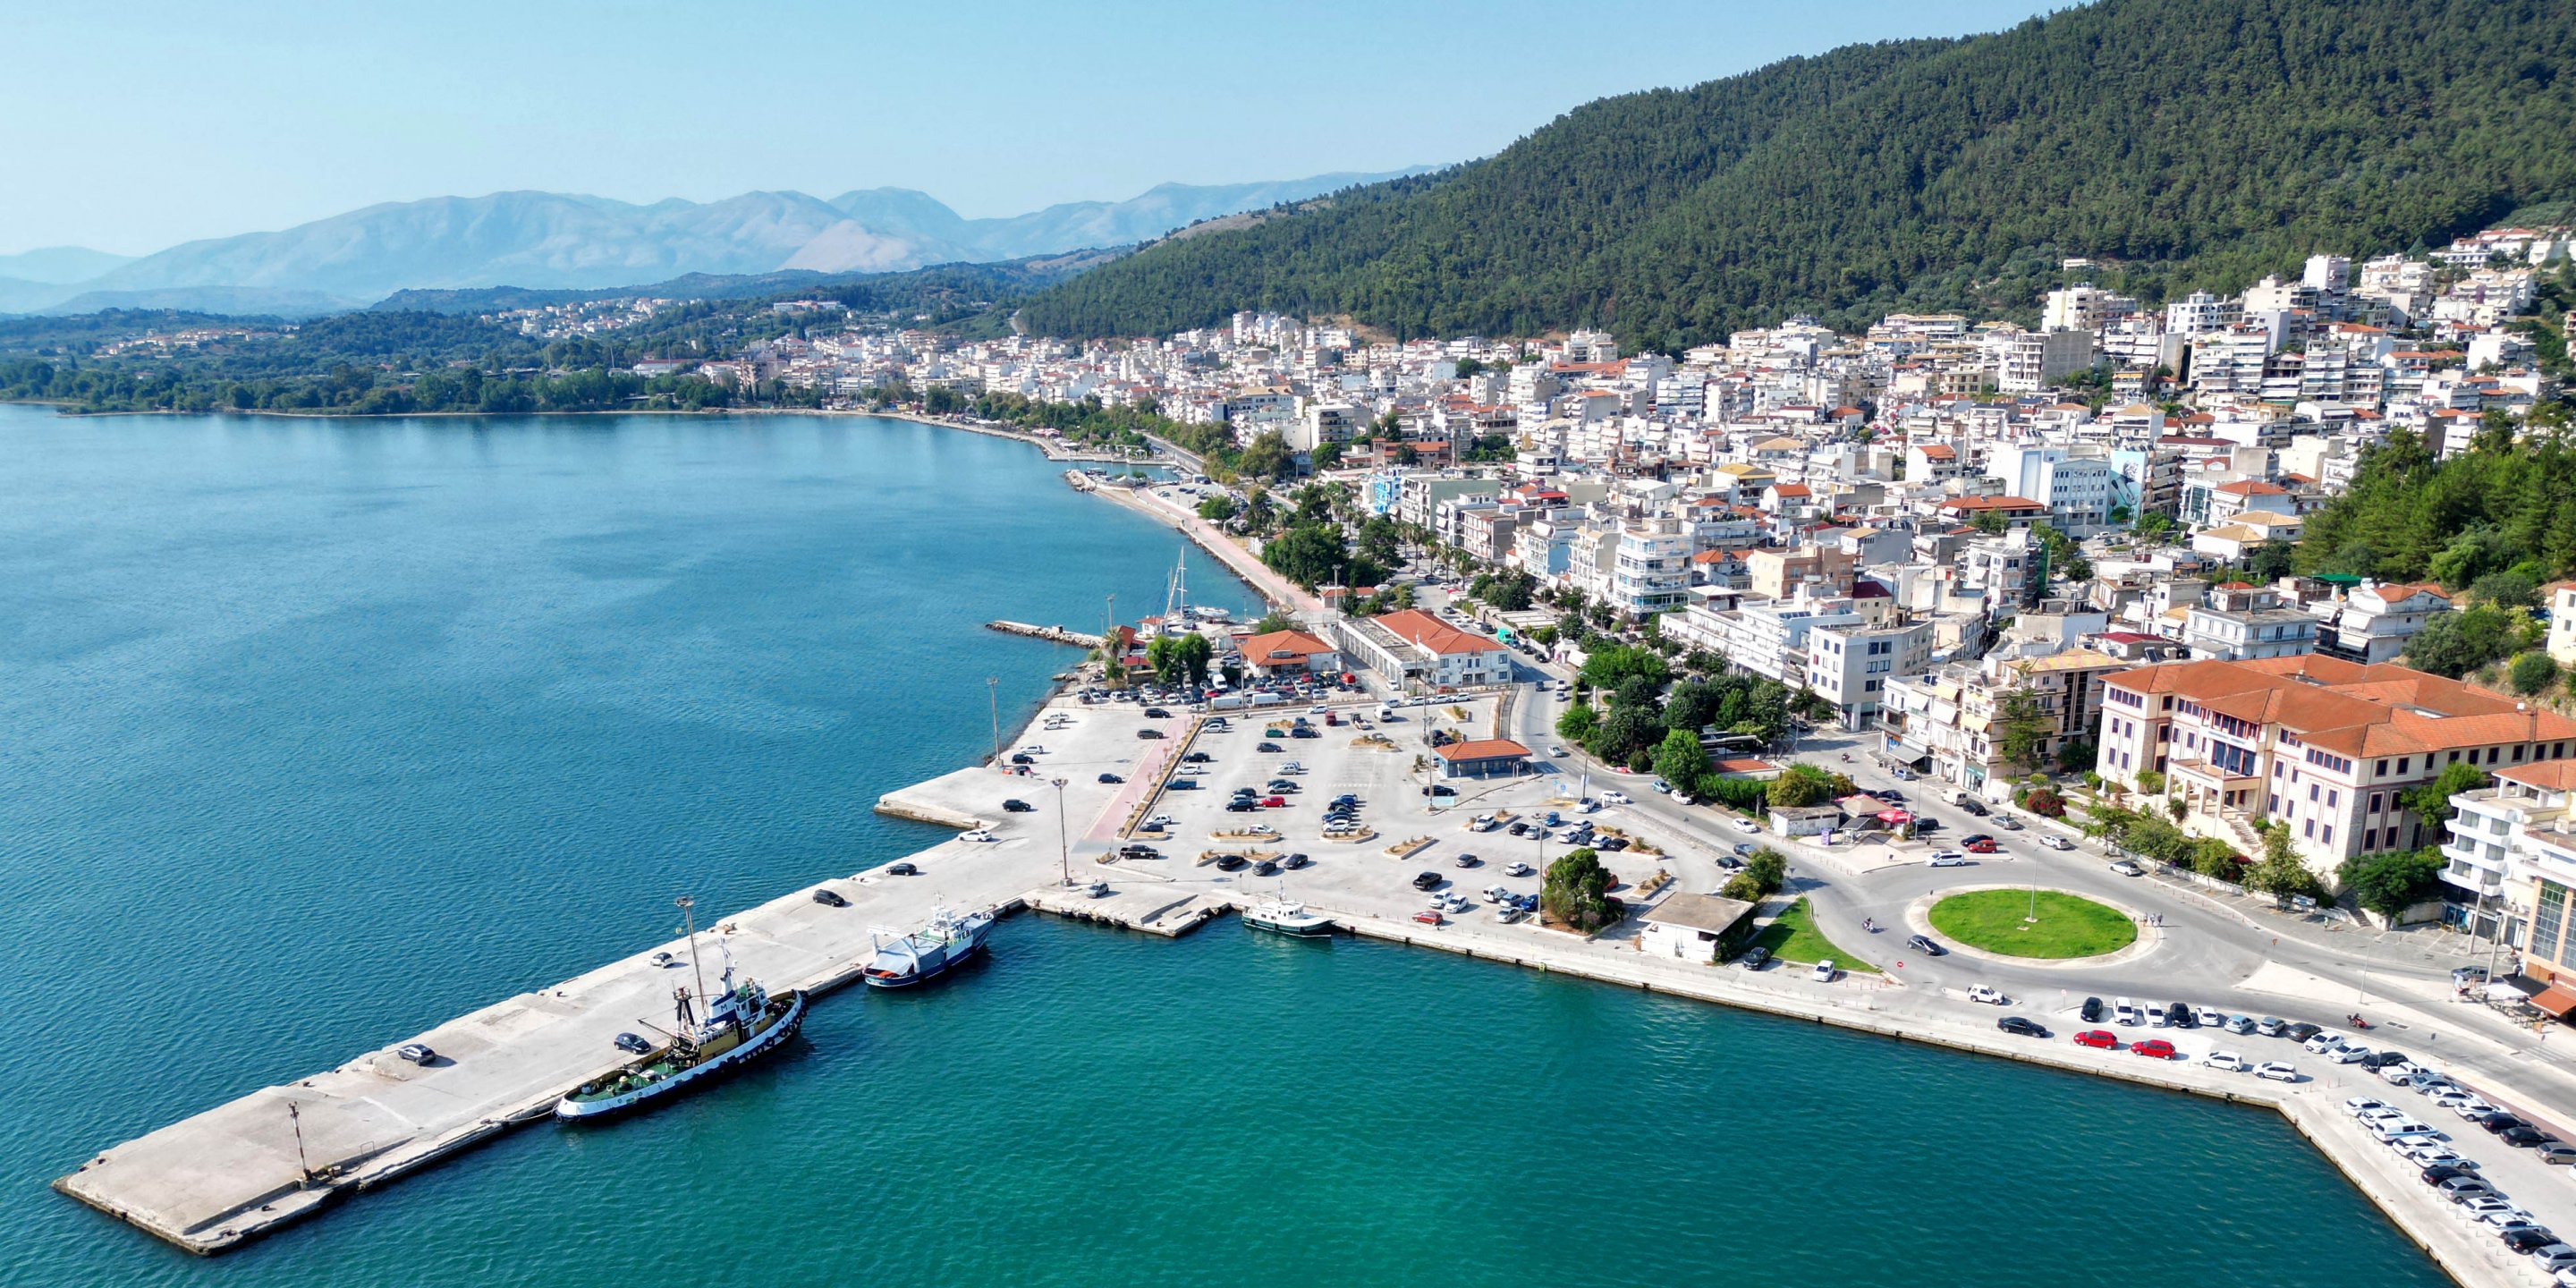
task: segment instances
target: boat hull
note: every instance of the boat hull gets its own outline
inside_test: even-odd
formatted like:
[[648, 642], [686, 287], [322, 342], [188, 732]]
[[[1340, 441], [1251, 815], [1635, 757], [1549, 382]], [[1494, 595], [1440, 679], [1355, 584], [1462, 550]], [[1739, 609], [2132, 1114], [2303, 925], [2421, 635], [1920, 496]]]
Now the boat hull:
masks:
[[1321, 919], [1290, 921], [1275, 920], [1245, 913], [1242, 920], [1247, 927], [1289, 937], [1306, 938], [1328, 938], [1334, 936], [1336, 928], [1329, 920]]
[[917, 970], [895, 973], [879, 974], [873, 968], [860, 976], [869, 987], [883, 989], [901, 989], [921, 986], [944, 976], [982, 953], [981, 937], [942, 957], [937, 962], [926, 962]]
[[623, 1116], [676, 1097], [683, 1092], [710, 1083], [779, 1048], [800, 1031], [809, 997], [800, 991], [789, 994], [784, 1014], [751, 1040], [693, 1066], [620, 1095], [582, 1101], [568, 1095], [558, 1102], [554, 1115], [562, 1121], [590, 1123]]

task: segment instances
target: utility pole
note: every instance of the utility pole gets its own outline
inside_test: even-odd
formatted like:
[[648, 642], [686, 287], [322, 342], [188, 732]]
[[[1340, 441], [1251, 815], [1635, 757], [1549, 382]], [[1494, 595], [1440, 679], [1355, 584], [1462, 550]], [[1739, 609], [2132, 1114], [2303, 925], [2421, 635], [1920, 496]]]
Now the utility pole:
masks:
[[999, 734], [998, 717], [997, 677], [988, 677], [988, 702], [991, 713], [993, 745], [993, 762], [997, 767], [1003, 764], [1001, 742]]
[[1050, 781], [1056, 790], [1058, 805], [1060, 862], [1062, 868], [1062, 885], [1067, 888], [1071, 887], [1069, 860], [1069, 835], [1066, 824], [1065, 805], [1065, 790], [1068, 780], [1063, 777], [1056, 777]]

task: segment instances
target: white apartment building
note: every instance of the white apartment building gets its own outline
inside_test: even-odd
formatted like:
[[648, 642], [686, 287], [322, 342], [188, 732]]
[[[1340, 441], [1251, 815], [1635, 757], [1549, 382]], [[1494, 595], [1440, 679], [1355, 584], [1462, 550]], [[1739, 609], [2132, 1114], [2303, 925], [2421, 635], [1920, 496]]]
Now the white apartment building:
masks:
[[2010, 337], [2001, 349], [1997, 385], [2005, 393], [2036, 393], [2053, 381], [2091, 366], [2093, 358], [2093, 337], [2090, 331], [2067, 331], [2027, 332]]
[[1920, 671], [1931, 662], [1933, 631], [1929, 621], [1894, 625], [1817, 625], [1808, 630], [1804, 686], [1835, 706], [1840, 721], [1846, 729], [1858, 729], [1873, 723], [1882, 705], [1887, 684], [1897, 676]]
[[2124, 494], [2122, 472], [2103, 448], [2032, 442], [1998, 446], [1990, 455], [1986, 476], [2000, 480], [2009, 494], [2034, 500], [2049, 508], [2051, 524], [2077, 540], [2111, 529], [2110, 512]]
[[1681, 607], [1689, 584], [1693, 537], [1685, 524], [1678, 518], [1658, 518], [1623, 525], [1616, 539], [1608, 602], [1620, 612], [1639, 618]]

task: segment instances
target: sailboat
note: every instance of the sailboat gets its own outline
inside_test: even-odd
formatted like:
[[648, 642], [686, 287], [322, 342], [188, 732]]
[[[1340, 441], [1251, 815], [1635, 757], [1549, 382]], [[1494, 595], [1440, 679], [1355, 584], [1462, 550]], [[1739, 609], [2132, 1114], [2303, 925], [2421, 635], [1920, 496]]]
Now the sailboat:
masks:
[[667, 1042], [606, 1076], [586, 1082], [560, 1099], [554, 1112], [559, 1119], [589, 1121], [623, 1113], [704, 1082], [778, 1048], [800, 1031], [808, 997], [800, 990], [773, 997], [756, 981], [737, 982], [729, 951], [718, 945], [726, 960], [718, 993], [708, 997], [698, 965], [692, 900], [684, 895], [677, 902], [684, 913], [696, 991], [684, 984], [674, 990], [675, 1020]]

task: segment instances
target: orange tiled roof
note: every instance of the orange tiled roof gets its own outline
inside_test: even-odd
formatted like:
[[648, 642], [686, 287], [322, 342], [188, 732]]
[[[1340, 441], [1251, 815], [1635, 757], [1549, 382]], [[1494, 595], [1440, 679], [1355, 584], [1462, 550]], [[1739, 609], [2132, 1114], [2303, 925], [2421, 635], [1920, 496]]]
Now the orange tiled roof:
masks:
[[2392, 664], [2366, 666], [2312, 654], [2247, 662], [2205, 660], [2148, 666], [2107, 678], [2105, 684], [2141, 694], [2170, 694], [2251, 723], [2282, 726], [2313, 747], [2356, 757], [2409, 754], [2498, 744], [2576, 739], [2576, 722], [2520, 703], [2503, 694]]
[[1458, 629], [1421, 610], [1401, 610], [1376, 617], [1375, 622], [1402, 639], [1436, 654], [1450, 655], [1496, 651], [1504, 647], [1495, 641]]

